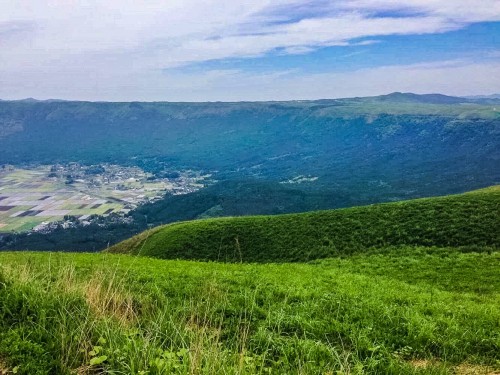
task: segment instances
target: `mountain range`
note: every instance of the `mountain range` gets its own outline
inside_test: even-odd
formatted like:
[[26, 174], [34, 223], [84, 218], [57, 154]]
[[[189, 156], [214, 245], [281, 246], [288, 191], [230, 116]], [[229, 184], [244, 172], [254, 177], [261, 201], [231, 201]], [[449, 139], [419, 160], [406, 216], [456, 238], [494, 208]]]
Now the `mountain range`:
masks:
[[[166, 196], [163, 200], [140, 207], [129, 214], [134, 223], [131, 227], [117, 229], [114, 223], [78, 230], [71, 243], [75, 250], [97, 250], [140, 231], [150, 225], [215, 216], [286, 213], [335, 208], [457, 193], [498, 184], [500, 177], [500, 100], [492, 98], [469, 99], [435, 94], [394, 93], [376, 97], [279, 102], [214, 102], [200, 103], [132, 102], [123, 103], [25, 100], [0, 102], [0, 164], [28, 165], [77, 162], [92, 165], [107, 163], [138, 166], [156, 175], [181, 169], [194, 169], [212, 174], [215, 184], [185, 196]], [[37, 239], [36, 248], [54, 249], [69, 244], [60, 237]], [[28, 246], [21, 240], [15, 248]]]

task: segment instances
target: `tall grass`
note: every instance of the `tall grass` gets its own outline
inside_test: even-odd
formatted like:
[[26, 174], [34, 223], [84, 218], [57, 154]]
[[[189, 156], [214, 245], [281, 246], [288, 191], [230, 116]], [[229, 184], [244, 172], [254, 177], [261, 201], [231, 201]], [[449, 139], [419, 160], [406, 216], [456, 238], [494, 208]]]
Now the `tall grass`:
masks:
[[[499, 252], [463, 253], [450, 249], [405, 248], [391, 250], [404, 254], [401, 262], [411, 264], [412, 275], [401, 272], [401, 263], [394, 261], [394, 254], [373, 253], [306, 264], [230, 264], [169, 261], [105, 254], [62, 254], [0, 253], [0, 356], [8, 367], [20, 374], [291, 374], [444, 374], [468, 370], [488, 372], [498, 368], [500, 359], [500, 291], [497, 280], [490, 289], [479, 287], [500, 272]], [[456, 287], [448, 280], [466, 275], [468, 284]], [[469, 270], [466, 274], [458, 272], [454, 267], [458, 262]], [[440, 269], [434, 268], [438, 261], [444, 266]], [[426, 276], [413, 279], [412, 274]]]

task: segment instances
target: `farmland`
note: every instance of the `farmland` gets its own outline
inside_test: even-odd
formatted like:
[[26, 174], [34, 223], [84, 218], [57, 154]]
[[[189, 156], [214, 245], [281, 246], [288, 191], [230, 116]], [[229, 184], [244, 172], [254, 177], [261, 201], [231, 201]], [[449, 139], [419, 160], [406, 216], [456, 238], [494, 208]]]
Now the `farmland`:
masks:
[[105, 165], [104, 172], [93, 174], [88, 173], [89, 168], [75, 163], [68, 165], [51, 166], [47, 165], [33, 167], [15, 168], [7, 165], [0, 169], [0, 232], [19, 232], [31, 230], [42, 230], [48, 223], [60, 220], [69, 215], [84, 221], [91, 215], [105, 215], [115, 212], [126, 212], [143, 202], [161, 197], [166, 193], [179, 194], [195, 191], [202, 187], [204, 177], [192, 172], [181, 172], [176, 179], [159, 179], [153, 178], [139, 168]]

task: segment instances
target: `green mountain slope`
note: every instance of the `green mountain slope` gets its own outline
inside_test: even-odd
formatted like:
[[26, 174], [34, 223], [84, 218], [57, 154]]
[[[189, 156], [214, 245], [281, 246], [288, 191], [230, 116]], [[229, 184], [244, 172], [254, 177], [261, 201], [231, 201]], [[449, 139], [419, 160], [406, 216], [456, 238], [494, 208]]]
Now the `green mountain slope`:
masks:
[[406, 93], [396, 93], [385, 96], [330, 100], [277, 102], [205, 103], [121, 103], [9, 101], [0, 102], [0, 160], [4, 163], [50, 163], [80, 161], [89, 164], [107, 162], [138, 165], [158, 174], [165, 169], [185, 167], [217, 172], [217, 179], [257, 177], [276, 181], [287, 180], [302, 175], [318, 177], [312, 186], [316, 188], [339, 188], [370, 196], [374, 203], [380, 195], [419, 197], [455, 193], [495, 184], [500, 181], [498, 168], [500, 137], [500, 113], [496, 109], [499, 103], [435, 95], [418, 95]]
[[4, 164], [28, 165], [77, 162], [93, 165], [108, 163], [138, 166], [160, 177], [171, 171], [189, 169], [211, 173], [216, 184], [186, 196], [170, 196], [132, 211], [124, 221], [111, 217], [89, 226], [80, 226], [66, 230], [61, 227], [49, 233], [0, 233], [0, 249], [98, 251], [143, 231], [150, 226], [207, 217], [280, 214], [313, 211], [460, 193], [500, 183], [500, 99], [469, 99], [430, 94], [393, 93], [374, 97], [308, 101], [215, 103], [115, 103], [60, 101], [0, 101], [0, 170]]
[[496, 248], [500, 247], [500, 187], [496, 186], [464, 194], [335, 210], [285, 215], [211, 219], [178, 223], [152, 229], [110, 248], [110, 252], [137, 254], [161, 258], [233, 261], [268, 262], [303, 261], [362, 252], [368, 249], [407, 245], [418, 246], [489, 247]]

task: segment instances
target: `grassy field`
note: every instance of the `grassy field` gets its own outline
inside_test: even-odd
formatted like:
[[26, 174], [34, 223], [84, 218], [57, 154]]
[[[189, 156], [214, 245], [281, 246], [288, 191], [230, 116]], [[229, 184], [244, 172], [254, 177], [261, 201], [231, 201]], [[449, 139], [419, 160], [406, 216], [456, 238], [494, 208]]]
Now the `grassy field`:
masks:
[[405, 245], [422, 246], [452, 246], [473, 249], [478, 246], [498, 248], [500, 244], [500, 185], [463, 194], [343, 209], [284, 215], [210, 219], [171, 224], [148, 231], [110, 248], [111, 252], [138, 254], [168, 259], [213, 260], [217, 261], [288, 262], [307, 261], [341, 255], [348, 255], [374, 248]]
[[[18, 374], [315, 374], [331, 375], [352, 374], [498, 374], [500, 370], [500, 289], [499, 214], [500, 188], [494, 187], [460, 195], [305, 214], [261, 217], [213, 219], [171, 225], [152, 230], [116, 246], [112, 251], [122, 251], [128, 254], [108, 252], [96, 254], [14, 252], [0, 252], [0, 366]], [[155, 259], [151, 257], [225, 260], [230, 262]]]
[[106, 373], [115, 374], [455, 374], [491, 374], [500, 369], [500, 257], [499, 252], [463, 253], [451, 248], [399, 247], [346, 257], [317, 261], [312, 264], [236, 264], [164, 260], [108, 254], [26, 253], [0, 253], [0, 356], [8, 367], [22, 374]]

